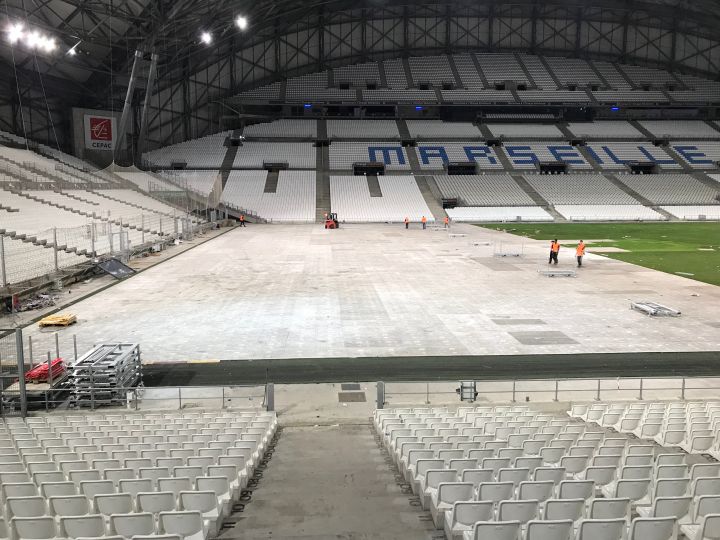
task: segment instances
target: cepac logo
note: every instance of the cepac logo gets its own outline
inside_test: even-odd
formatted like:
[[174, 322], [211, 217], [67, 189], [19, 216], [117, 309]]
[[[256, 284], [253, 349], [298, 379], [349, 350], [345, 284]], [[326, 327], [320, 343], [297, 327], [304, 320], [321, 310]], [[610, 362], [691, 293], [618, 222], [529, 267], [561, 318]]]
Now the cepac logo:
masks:
[[104, 118], [90, 117], [90, 132], [91, 140], [96, 141], [112, 141], [112, 123], [110, 118]]

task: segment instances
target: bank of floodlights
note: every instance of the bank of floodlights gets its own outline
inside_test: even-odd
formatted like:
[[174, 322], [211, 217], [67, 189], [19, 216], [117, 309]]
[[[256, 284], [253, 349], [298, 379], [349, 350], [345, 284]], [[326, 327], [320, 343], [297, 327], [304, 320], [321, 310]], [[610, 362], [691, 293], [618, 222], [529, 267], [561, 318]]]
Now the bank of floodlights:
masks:
[[6, 30], [6, 35], [8, 42], [12, 45], [20, 45], [30, 50], [35, 50], [48, 53], [53, 52], [58, 47], [55, 39], [40, 32], [39, 30], [31, 28], [26, 28], [23, 23], [17, 22], [9, 25]]

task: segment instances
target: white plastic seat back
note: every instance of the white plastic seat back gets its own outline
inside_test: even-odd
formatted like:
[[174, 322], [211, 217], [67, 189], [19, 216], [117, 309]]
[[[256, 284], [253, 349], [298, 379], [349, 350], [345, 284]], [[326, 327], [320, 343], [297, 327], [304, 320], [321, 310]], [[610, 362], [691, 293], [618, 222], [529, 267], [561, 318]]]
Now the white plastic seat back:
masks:
[[626, 534], [627, 520], [623, 518], [616, 519], [585, 519], [580, 521], [577, 533], [576, 540], [623, 540]]
[[453, 507], [453, 524], [458, 523], [470, 528], [475, 523], [479, 521], [488, 521], [493, 519], [493, 503], [486, 501], [456, 501]]
[[139, 512], [149, 512], [155, 514], [162, 512], [173, 511], [176, 507], [176, 498], [174, 493], [169, 491], [165, 492], [138, 493], [136, 499]]
[[491, 501], [498, 504], [501, 501], [512, 499], [514, 488], [514, 484], [511, 482], [488, 482], [479, 484], [478, 489], [478, 500], [485, 501]]
[[117, 534], [127, 538], [143, 535], [153, 535], [155, 532], [155, 521], [152, 513], [130, 513], [128, 514], [116, 514], [110, 516], [110, 524], [111, 534]]
[[80, 516], [90, 514], [90, 507], [87, 497], [80, 495], [73, 495], [75, 496], [55, 497], [48, 498], [48, 506], [50, 514], [61, 517], [66, 516]]
[[635, 518], [631, 524], [628, 538], [631, 540], [675, 540], [677, 537], [677, 521], [673, 518]]
[[200, 512], [190, 511], [180, 511], [178, 512], [164, 512], [160, 514], [159, 519], [160, 528], [162, 532], [181, 536], [185, 540], [205, 540], [205, 532], [203, 526], [203, 520]]
[[590, 519], [612, 520], [621, 518], [627, 521], [630, 515], [630, 504], [631, 502], [629, 498], [614, 498], [610, 499], [595, 499], [591, 502], [589, 514]]
[[518, 521], [523, 524], [537, 517], [539, 506], [538, 500], [507, 500], [499, 502], [497, 517], [499, 521]]
[[540, 521], [532, 520], [528, 522], [525, 538], [527, 540], [568, 540], [572, 538], [573, 532], [573, 520], [546, 520]]
[[693, 499], [688, 496], [683, 496], [681, 497], [661, 497], [654, 499], [652, 507], [652, 517], [672, 517], [679, 519], [688, 514], [689, 509]]
[[593, 497], [595, 489], [594, 481], [588, 480], [579, 480], [577, 481], [569, 480], [560, 482], [558, 489], [558, 499], [576, 499], [580, 498], [587, 500]]
[[37, 540], [52, 539], [57, 536], [55, 521], [52, 517], [44, 516], [46, 517], [25, 517], [15, 518], [11, 520], [11, 536], [16, 540], [21, 540], [30, 539]]
[[38, 517], [46, 515], [46, 507], [45, 498], [38, 496], [32, 496], [30, 497], [11, 497], [5, 500], [5, 514], [8, 519], [16, 517]]
[[521, 527], [520, 522], [516, 521], [505, 522], [499, 521], [488, 521], [484, 522], [478, 522], [473, 525], [473, 531], [472, 536], [473, 540], [519, 540]]
[[145, 492], [149, 492], [153, 491], [152, 481], [149, 479], [140, 479], [124, 480], [125, 479], [118, 481], [118, 492], [123, 493], [127, 493], [134, 497], [136, 497], [138, 493]]
[[554, 490], [554, 483], [551, 481], [526, 481], [520, 483], [518, 487], [518, 499], [537, 500], [542, 503], [551, 498]]
[[581, 498], [575, 499], [551, 499], [546, 502], [544, 508], [543, 519], [548, 520], [568, 520], [577, 521], [582, 517], [585, 509], [585, 500]]
[[698, 534], [695, 538], [689, 540], [715, 540], [720, 539], [720, 514], [706, 514], [703, 518], [700, 524]]
[[105, 521], [102, 515], [86, 515], [84, 516], [70, 516], [60, 517], [60, 536], [67, 538], [84, 538], [101, 537], [106, 534], [106, 530]]
[[115, 514], [122, 514], [131, 513], [133, 509], [133, 499], [131, 495], [126, 493], [119, 493], [117, 494], [104, 494], [96, 495], [93, 500], [93, 506], [95, 511], [101, 514], [108, 516]]

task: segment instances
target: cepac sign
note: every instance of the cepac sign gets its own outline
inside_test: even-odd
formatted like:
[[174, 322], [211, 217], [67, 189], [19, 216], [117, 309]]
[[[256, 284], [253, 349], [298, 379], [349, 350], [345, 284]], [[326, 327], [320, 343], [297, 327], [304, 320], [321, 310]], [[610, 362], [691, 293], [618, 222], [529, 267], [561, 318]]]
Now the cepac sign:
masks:
[[98, 150], [113, 150], [115, 139], [115, 118], [106, 116], [84, 115], [85, 146], [87, 149]]

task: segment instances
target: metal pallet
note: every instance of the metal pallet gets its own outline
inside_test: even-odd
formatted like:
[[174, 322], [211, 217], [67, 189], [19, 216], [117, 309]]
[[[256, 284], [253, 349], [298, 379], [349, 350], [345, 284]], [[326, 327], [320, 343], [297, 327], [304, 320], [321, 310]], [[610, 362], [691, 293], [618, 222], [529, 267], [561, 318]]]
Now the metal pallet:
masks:
[[678, 317], [682, 314], [680, 311], [654, 302], [643, 301], [641, 302], [631, 302], [630, 308], [650, 316]]
[[546, 270], [538, 270], [538, 273], [544, 276], [551, 277], [577, 277], [577, 274], [575, 270], [551, 269]]

